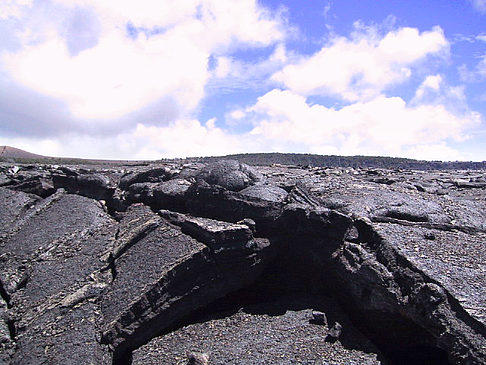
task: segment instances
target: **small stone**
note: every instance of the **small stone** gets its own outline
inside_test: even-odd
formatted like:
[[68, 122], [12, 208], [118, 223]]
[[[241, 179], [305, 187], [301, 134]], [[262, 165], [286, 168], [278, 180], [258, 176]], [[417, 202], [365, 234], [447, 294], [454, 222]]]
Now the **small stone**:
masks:
[[325, 313], [318, 311], [312, 311], [312, 318], [310, 322], [314, 324], [323, 325], [327, 325], [327, 319]]
[[425, 233], [424, 236], [425, 239], [430, 240], [435, 240], [436, 238], [434, 234], [432, 233]]
[[205, 365], [209, 364], [209, 355], [205, 353], [202, 353], [194, 352], [190, 354], [189, 353], [188, 358], [187, 365]]
[[353, 225], [351, 226], [350, 226], [345, 235], [345, 240], [351, 242], [358, 242], [359, 240], [359, 232], [357, 228]]
[[244, 219], [237, 222], [237, 224], [241, 224], [246, 225], [254, 234], [256, 231], [256, 224], [254, 220], [250, 218], [244, 218]]
[[9, 171], [10, 173], [14, 175], [17, 174], [17, 173], [20, 169], [20, 167], [18, 166], [13, 166]]
[[335, 322], [335, 323], [329, 330], [327, 335], [330, 339], [335, 341], [336, 340], [341, 336], [342, 330], [342, 326], [339, 322]]

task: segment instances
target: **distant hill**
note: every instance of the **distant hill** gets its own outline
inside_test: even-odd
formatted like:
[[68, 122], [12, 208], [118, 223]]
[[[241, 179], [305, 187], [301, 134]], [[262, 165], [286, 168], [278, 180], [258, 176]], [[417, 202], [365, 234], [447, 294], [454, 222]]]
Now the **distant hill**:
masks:
[[482, 170], [486, 170], [486, 161], [480, 162], [471, 162], [457, 161], [453, 162], [431, 161], [425, 161], [403, 158], [372, 156], [342, 156], [286, 153], [253, 153], [249, 154], [239, 154], [216, 157], [205, 157], [195, 159], [202, 162], [207, 162], [225, 159], [234, 159], [250, 165], [267, 165], [276, 164], [305, 166], [324, 167], [357, 167], [399, 169], [428, 170], [464, 170], [469, 169]]
[[8, 146], [0, 146], [0, 157], [7, 159], [39, 159], [48, 158], [48, 157], [28, 152], [21, 149], [16, 148]]
[[55, 164], [78, 165], [98, 165], [102, 164], [113, 165], [127, 165], [131, 166], [142, 165], [148, 165], [150, 161], [126, 160], [108, 160], [90, 159], [58, 157], [52, 157], [31, 153], [24, 150], [9, 146], [0, 146], [0, 161], [12, 163], [27, 164]]
[[[174, 160], [187, 161], [211, 162], [226, 159], [233, 159], [251, 165], [268, 166], [274, 164], [321, 167], [358, 167], [375, 168], [398, 169], [427, 170], [486, 170], [486, 161], [480, 162], [454, 161], [456, 162], [425, 161], [403, 158], [372, 156], [344, 156], [286, 153], [251, 153], [247, 154], [237, 154], [224, 156], [202, 157], [196, 157]], [[89, 164], [130, 165], [147, 165], [153, 162], [161, 162], [170, 161], [173, 159], [162, 159], [157, 161], [113, 160], [102, 160], [73, 158], [51, 157], [35, 154], [16, 148], [8, 146], [0, 146], [0, 161], [20, 163], [49, 163], [81, 165]]]

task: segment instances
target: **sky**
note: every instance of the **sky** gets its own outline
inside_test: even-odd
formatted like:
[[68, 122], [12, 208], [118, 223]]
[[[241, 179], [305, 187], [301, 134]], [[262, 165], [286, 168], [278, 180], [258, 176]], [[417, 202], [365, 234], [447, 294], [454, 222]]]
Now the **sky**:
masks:
[[50, 156], [116, 159], [150, 159], [260, 152], [278, 152], [406, 157], [424, 160], [486, 160], [486, 0], [386, 0], [260, 0], [0, 0], [0, 145], [7, 145]]

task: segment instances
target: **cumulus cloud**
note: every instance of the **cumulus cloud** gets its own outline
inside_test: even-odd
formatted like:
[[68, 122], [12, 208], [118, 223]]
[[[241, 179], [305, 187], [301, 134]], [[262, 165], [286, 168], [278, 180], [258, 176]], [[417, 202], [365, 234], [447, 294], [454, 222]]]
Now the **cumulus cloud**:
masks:
[[368, 27], [365, 32], [355, 31], [350, 38], [338, 36], [332, 38], [330, 42], [319, 51], [309, 57], [304, 57], [298, 62], [287, 66], [273, 75], [273, 79], [280, 82], [291, 90], [302, 95], [333, 95], [348, 101], [354, 101], [375, 97], [388, 87], [403, 82], [411, 76], [413, 66], [432, 55], [443, 55], [448, 53], [449, 45], [440, 27], [434, 27], [431, 31], [420, 32], [414, 28], [402, 28], [389, 32], [381, 37], [375, 27]]
[[441, 75], [430, 75], [425, 79], [416, 91], [415, 96], [417, 98], [421, 98], [427, 91], [428, 90], [432, 90], [437, 92], [440, 88], [441, 82], [442, 84], [442, 79]]
[[[142, 149], [140, 153], [146, 156], [160, 156], [161, 151], [166, 157], [181, 157], [207, 155], [223, 155], [242, 151], [242, 141], [238, 136], [232, 135], [222, 129], [215, 127], [214, 118], [203, 124], [197, 120], [178, 120], [177, 122], [166, 127], [147, 127], [139, 124], [133, 136], [137, 139], [143, 139], [146, 143], [146, 149]], [[183, 139], [184, 143], [179, 142]]]
[[5, 0], [0, 3], [0, 20], [5, 19], [12, 18], [16, 18], [20, 16], [24, 10], [32, 5], [33, 0]]
[[163, 38], [145, 40], [131, 44], [121, 38], [115, 37], [100, 39], [99, 46], [86, 50], [73, 58], [67, 50], [64, 40], [54, 39], [39, 45], [26, 47], [23, 51], [13, 54], [7, 54], [3, 57], [6, 68], [15, 80], [43, 94], [63, 100], [68, 104], [73, 115], [79, 118], [117, 118], [152, 102], [166, 95], [173, 95], [174, 101], [189, 108], [195, 107], [203, 95], [203, 88], [208, 76], [206, 65], [207, 54], [190, 41], [181, 39], [172, 33]]
[[[457, 116], [441, 104], [431, 104], [409, 105], [401, 97], [387, 97], [381, 94], [367, 101], [357, 102], [339, 109], [328, 108], [318, 104], [309, 104], [305, 97], [288, 90], [274, 89], [258, 99], [258, 102], [247, 110], [256, 125], [250, 134], [257, 136], [263, 136], [269, 141], [277, 141], [295, 146], [306, 146], [307, 150], [317, 153], [326, 153], [331, 150], [344, 154], [364, 154], [403, 156], [409, 156], [413, 151], [414, 157], [425, 158], [444, 158], [431, 153], [434, 151], [444, 151], [447, 147], [446, 140], [461, 141], [468, 137], [464, 132], [468, 128], [476, 126], [480, 123], [480, 114], [472, 112], [466, 112]], [[417, 156], [419, 151], [428, 151], [428, 155]]]
[[[204, 97], [204, 88], [210, 76], [208, 69], [208, 60], [211, 54], [222, 54], [242, 45], [253, 47], [267, 46], [281, 39], [284, 35], [278, 19], [274, 18], [253, 0], [239, 0], [231, 3], [219, 0], [199, 0], [179, 2], [147, 0], [139, 2], [128, 1], [53, 0], [38, 4], [30, 4], [31, 8], [27, 15], [16, 8], [8, 10], [12, 17], [16, 16], [26, 25], [11, 32], [21, 45], [15, 49], [5, 49], [0, 54], [1, 72], [15, 82], [36, 92], [59, 100], [67, 105], [73, 117], [78, 119], [107, 120], [113, 123], [117, 119], [153, 103], [160, 103], [160, 113], [164, 115], [164, 109], [179, 109], [182, 117], [193, 111]], [[54, 19], [39, 14], [47, 11], [55, 14]]]
[[162, 157], [180, 157], [208, 155], [220, 155], [235, 152], [241, 152], [244, 148], [244, 144], [240, 138], [214, 126], [214, 120], [209, 120], [205, 124], [193, 119], [180, 119], [175, 122], [170, 123], [165, 126], [148, 126], [141, 123], [136, 126], [134, 130], [124, 131], [118, 134], [97, 135], [77, 134], [67, 134], [53, 138], [46, 136], [40, 138], [12, 137], [7, 139], [0, 137], [0, 145], [12, 145], [33, 152], [51, 156], [95, 158], [102, 156], [109, 159], [158, 159]]

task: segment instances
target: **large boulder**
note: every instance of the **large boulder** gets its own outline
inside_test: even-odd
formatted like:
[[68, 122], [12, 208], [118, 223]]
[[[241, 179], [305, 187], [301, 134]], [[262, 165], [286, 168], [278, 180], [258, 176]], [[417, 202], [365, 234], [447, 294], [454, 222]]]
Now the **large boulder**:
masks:
[[152, 182], [150, 183], [165, 181], [169, 179], [172, 175], [170, 169], [166, 167], [160, 167], [156, 168], [152, 168], [144, 171], [136, 172], [129, 172], [124, 175], [120, 178], [119, 185], [120, 188], [126, 190], [131, 185], [135, 183], [139, 183]]
[[240, 191], [242, 195], [259, 199], [266, 201], [277, 203], [281, 203], [284, 202], [288, 195], [287, 191], [275, 185], [261, 184], [250, 186]]
[[262, 175], [252, 168], [235, 160], [224, 160], [209, 164], [203, 168], [197, 176], [200, 179], [205, 181], [209, 184], [219, 185], [230, 191], [239, 191], [262, 180]]

